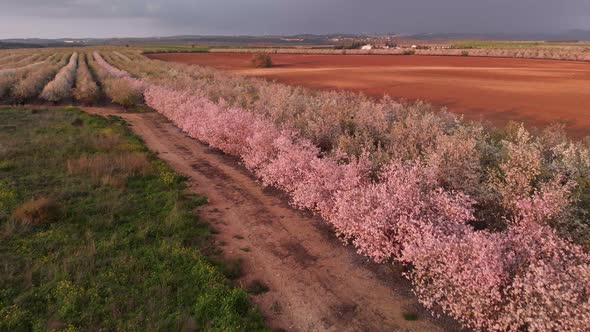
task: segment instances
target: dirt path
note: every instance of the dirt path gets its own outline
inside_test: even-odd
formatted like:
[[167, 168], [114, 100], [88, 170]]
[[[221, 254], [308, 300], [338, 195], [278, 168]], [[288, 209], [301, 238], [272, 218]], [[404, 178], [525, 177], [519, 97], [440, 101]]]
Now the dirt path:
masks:
[[[85, 108], [89, 113], [121, 116], [144, 141], [148, 147], [179, 172], [188, 176], [190, 190], [209, 198], [209, 202], [199, 213], [202, 218], [211, 222], [220, 233], [215, 236], [227, 257], [243, 259], [244, 277], [238, 281], [245, 284], [258, 279], [270, 287], [270, 291], [252, 298], [258, 304], [272, 327], [295, 331], [454, 331], [459, 329], [453, 321], [440, 319], [432, 320], [411, 294], [408, 282], [401, 277], [400, 271], [392, 272], [387, 267], [373, 264], [340, 243], [322, 221], [290, 208], [280, 194], [264, 188], [258, 183], [232, 158], [215, 151], [186, 135], [157, 113], [130, 114], [102, 108]], [[403, 319], [406, 313], [418, 313], [419, 320], [411, 321]]]
[[487, 120], [497, 125], [504, 125], [511, 120], [524, 122], [529, 125], [544, 126], [556, 121], [565, 122], [569, 133], [577, 138], [590, 135], [590, 63], [582, 62], [522, 59], [444, 56], [341, 55], [272, 54], [274, 68], [254, 69], [250, 63], [251, 54], [235, 53], [192, 53], [188, 54], [151, 54], [149, 58], [209, 66], [234, 72], [242, 75], [262, 77], [285, 83], [321, 89], [342, 89], [362, 92], [370, 96], [381, 97], [386, 94], [397, 99], [426, 100], [441, 106], [447, 106], [450, 111], [464, 114], [468, 119]]

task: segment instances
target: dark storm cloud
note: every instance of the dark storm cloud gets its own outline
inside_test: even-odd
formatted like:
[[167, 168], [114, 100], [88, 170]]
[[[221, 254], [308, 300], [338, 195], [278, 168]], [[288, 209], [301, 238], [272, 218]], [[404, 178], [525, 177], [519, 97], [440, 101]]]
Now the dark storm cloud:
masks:
[[36, 37], [81, 36], [138, 36], [184, 34], [280, 34], [345, 32], [459, 32], [470, 33], [500, 32], [517, 33], [552, 32], [575, 28], [590, 28], [590, 0], [412, 0], [206, 0], [195, 1], [183, 0], [153, 0], [147, 1], [125, 0], [30, 0], [4, 1], [0, 3], [0, 38], [32, 36]]

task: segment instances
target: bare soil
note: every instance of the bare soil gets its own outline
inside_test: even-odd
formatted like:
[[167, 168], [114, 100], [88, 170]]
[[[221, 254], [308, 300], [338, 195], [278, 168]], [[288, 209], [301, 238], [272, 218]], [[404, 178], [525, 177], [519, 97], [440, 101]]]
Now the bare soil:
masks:
[[242, 75], [268, 78], [280, 82], [322, 89], [342, 89], [360, 92], [376, 97], [387, 95], [398, 99], [415, 100], [425, 100], [439, 106], [446, 106], [450, 111], [464, 114], [467, 119], [488, 121], [496, 125], [504, 125], [511, 120], [523, 122], [532, 126], [544, 126], [554, 122], [566, 123], [568, 132], [575, 137], [590, 135], [590, 63], [565, 61], [502, 58], [435, 56], [349, 55], [272, 54], [273, 68], [252, 68], [250, 61], [252, 54], [235, 53], [148, 54], [153, 59], [208, 66], [231, 71]]
[[[456, 323], [446, 318], [434, 319], [418, 304], [409, 284], [401, 275], [401, 268], [373, 264], [340, 242], [326, 224], [317, 218], [289, 207], [284, 197], [275, 190], [263, 188], [236, 160], [187, 136], [158, 113], [122, 113], [116, 110], [103, 108], [85, 108], [89, 113], [120, 116], [129, 123], [133, 131], [143, 139], [148, 147], [180, 173], [188, 177], [189, 190], [209, 198], [209, 203], [200, 209], [199, 215], [213, 224], [217, 232], [216, 239], [227, 259], [242, 259], [244, 275], [237, 281], [246, 287], [256, 280], [268, 286], [270, 291], [252, 297], [253, 301], [258, 305], [272, 327], [295, 331], [456, 331], [461, 330]], [[412, 321], [404, 319], [404, 314], [418, 314], [418, 320]]]

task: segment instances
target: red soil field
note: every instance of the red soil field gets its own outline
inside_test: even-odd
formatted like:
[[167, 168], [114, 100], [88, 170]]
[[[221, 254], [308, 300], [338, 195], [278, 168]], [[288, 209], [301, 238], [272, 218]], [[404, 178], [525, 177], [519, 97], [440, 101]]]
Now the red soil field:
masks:
[[252, 68], [250, 61], [252, 54], [240, 53], [170, 53], [147, 55], [153, 59], [208, 66], [231, 71], [242, 75], [268, 78], [279, 82], [321, 89], [342, 89], [361, 92], [376, 97], [388, 95], [397, 99], [428, 101], [436, 105], [448, 107], [449, 111], [463, 114], [469, 119], [488, 121], [497, 125], [504, 125], [511, 120], [522, 122], [534, 126], [544, 126], [554, 122], [564, 122], [568, 131], [573, 137], [582, 137], [590, 134], [590, 64], [581, 62], [503, 58], [432, 56], [351, 55], [272, 54], [274, 67], [262, 69]]

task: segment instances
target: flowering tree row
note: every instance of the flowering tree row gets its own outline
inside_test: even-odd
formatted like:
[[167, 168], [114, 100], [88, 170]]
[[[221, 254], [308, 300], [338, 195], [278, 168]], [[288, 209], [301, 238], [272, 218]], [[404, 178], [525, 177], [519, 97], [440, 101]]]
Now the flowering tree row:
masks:
[[[590, 55], [584, 47], [533, 47], [529, 48], [493, 48], [475, 49], [471, 48], [461, 49], [444, 49], [440, 48], [428, 49], [405, 49], [399, 48], [362, 50], [358, 49], [347, 49], [343, 50], [331, 49], [267, 49], [265, 52], [277, 54], [319, 54], [338, 55], [342, 54], [353, 55], [422, 55], [447, 56], [464, 56], [497, 57], [539, 59], [565, 60], [578, 61], [590, 61]], [[212, 49], [208, 52], [217, 53], [229, 53], [260, 52], [260, 49], [224, 49]]]
[[[93, 52], [93, 57], [89, 60], [91, 67], [97, 68], [96, 69], [97, 74], [101, 81], [105, 94], [110, 98], [112, 102], [119, 104], [127, 108], [135, 106], [143, 102], [143, 86], [142, 82], [129, 76], [128, 73], [112, 66], [104, 60], [102, 56], [97, 52]], [[95, 61], [97, 65], [93, 65]]]
[[21, 68], [15, 69], [7, 69], [0, 72], [0, 100], [7, 98], [10, 94], [12, 89], [16, 82], [22, 79], [26, 76], [28, 72], [45, 63], [45, 61], [41, 61]]
[[[355, 155], [334, 152], [328, 155], [293, 127], [280, 125], [266, 116], [222, 102], [213, 102], [197, 89], [180, 88], [171, 82], [166, 86], [145, 82], [145, 99], [147, 104], [167, 117], [191, 136], [237, 157], [267, 185], [278, 187], [288, 193], [296, 207], [313, 210], [331, 224], [342, 238], [354, 244], [360, 252], [379, 262], [398, 261], [412, 265], [412, 269], [407, 273], [421, 302], [433, 310], [441, 310], [451, 315], [468, 327], [485, 330], [510, 331], [526, 330], [535, 331], [558, 330], [583, 331], [590, 329], [590, 257], [578, 246], [558, 235], [550, 224], [570, 209], [574, 184], [567, 175], [544, 178], [539, 177], [540, 157], [528, 133], [521, 126], [514, 130], [514, 139], [504, 144], [507, 158], [500, 163], [497, 177], [489, 180], [490, 186], [496, 187], [503, 214], [496, 216], [505, 226], [499, 230], [478, 230], [471, 224], [477, 220], [475, 206], [481, 203], [471, 197], [468, 190], [450, 189], [446, 182], [454, 180], [440, 175], [461, 168], [472, 143], [468, 141], [455, 151], [452, 147], [459, 144], [460, 140], [452, 140], [440, 145], [448, 150], [427, 158], [407, 158], [392, 156], [376, 170], [366, 151]], [[459, 162], [450, 167], [447, 161], [454, 159]]]
[[38, 66], [44, 63], [46, 63], [46, 59], [44, 60], [43, 60], [27, 64], [20, 67], [13, 67], [0, 70], [0, 75], [12, 74], [16, 72], [30, 69]]
[[54, 102], [71, 98], [72, 94], [72, 89], [75, 81], [78, 64], [78, 53], [73, 53], [68, 64], [59, 71], [53, 80], [46, 85], [40, 96], [43, 99]]
[[10, 92], [7, 98], [11, 101], [17, 103], [23, 103], [38, 97], [41, 93], [44, 87], [53, 79], [60, 68], [64, 67], [70, 58], [70, 54], [64, 53], [60, 54], [56, 54], [50, 58], [48, 62], [43, 66], [37, 66], [18, 75], [18, 79], [14, 81], [14, 85], [10, 87]]
[[[38, 55], [30, 54], [31, 55], [26, 55], [21, 57], [15, 58], [11, 61], [5, 62], [4, 64], [0, 64], [0, 71], [3, 71], [7, 69], [16, 68], [30, 64], [32, 60], [38, 59]], [[1, 59], [0, 62], [2, 61]]]
[[124, 71], [114, 67], [107, 63], [98, 52], [93, 52], [93, 54], [94, 58], [98, 65], [108, 72], [111, 76], [116, 77], [123, 77], [128, 76], [127, 72]]
[[52, 61], [57, 55], [48, 53], [41, 53], [36, 56], [27, 59], [28, 64], [20, 63], [20, 67], [10, 66], [8, 68], [0, 70], [0, 100], [6, 99], [9, 97], [14, 86], [17, 82], [23, 79], [31, 72], [36, 70], [42, 65]]
[[[53, 50], [48, 50], [40, 52], [26, 55], [22, 55], [19, 57], [0, 65], [0, 74], [12, 71], [24, 70], [36, 64], [48, 61], [52, 57], [56, 55]], [[9, 56], [3, 59], [5, 60], [12, 58]], [[0, 62], [2, 62], [1, 58]]]
[[10, 67], [18, 66], [18, 64], [24, 62], [33, 57], [35, 57], [35, 55], [28, 52], [17, 51], [16, 53], [12, 54], [6, 54], [1, 58], [0, 59], [0, 69], [4, 69]]
[[82, 53], [79, 58], [78, 62], [78, 66], [76, 76], [76, 85], [73, 91], [73, 95], [76, 100], [85, 104], [91, 104], [96, 102], [99, 98], [99, 89], [88, 67], [86, 58], [86, 54]]
[[126, 61], [131, 61], [131, 59], [126, 55], [120, 52], [116, 51], [114, 51], [113, 54]]

